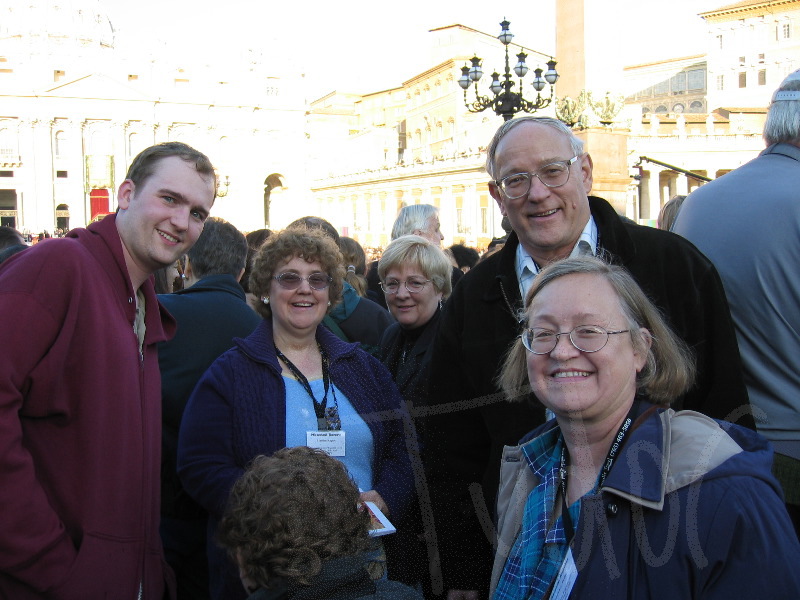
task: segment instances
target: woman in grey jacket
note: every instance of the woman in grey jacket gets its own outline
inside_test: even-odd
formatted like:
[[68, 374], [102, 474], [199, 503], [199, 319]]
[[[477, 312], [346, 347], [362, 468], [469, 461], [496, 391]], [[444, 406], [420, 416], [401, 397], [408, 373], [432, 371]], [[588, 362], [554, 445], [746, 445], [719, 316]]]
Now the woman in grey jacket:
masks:
[[770, 469], [772, 450], [757, 433], [689, 411], [676, 413], [665, 406], [693, 383], [691, 354], [667, 328], [659, 314], [627, 272], [589, 256], [558, 261], [541, 271], [527, 299], [527, 327], [507, 358], [500, 380], [510, 397], [522, 397], [530, 389], [556, 417], [527, 436], [519, 447], [504, 449], [498, 505], [498, 540], [492, 583], [493, 598], [500, 600], [523, 598], [723, 598], [741, 597], [800, 598], [800, 545], [794, 535]]

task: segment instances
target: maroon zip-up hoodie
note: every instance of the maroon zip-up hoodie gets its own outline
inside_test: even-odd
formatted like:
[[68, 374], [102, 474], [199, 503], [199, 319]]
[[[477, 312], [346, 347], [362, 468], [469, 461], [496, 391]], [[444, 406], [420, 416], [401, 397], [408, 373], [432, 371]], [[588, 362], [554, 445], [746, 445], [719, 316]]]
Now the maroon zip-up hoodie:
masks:
[[0, 269], [0, 598], [136, 599], [141, 589], [144, 599], [162, 599], [173, 576], [164, 562], [159, 535], [161, 407], [156, 343], [174, 335], [175, 321], [158, 305], [151, 279], [142, 286], [146, 308], [146, 332], [141, 355], [133, 327], [136, 303], [113, 214], [85, 229], [74, 230], [67, 238], [45, 241], [7, 261]]

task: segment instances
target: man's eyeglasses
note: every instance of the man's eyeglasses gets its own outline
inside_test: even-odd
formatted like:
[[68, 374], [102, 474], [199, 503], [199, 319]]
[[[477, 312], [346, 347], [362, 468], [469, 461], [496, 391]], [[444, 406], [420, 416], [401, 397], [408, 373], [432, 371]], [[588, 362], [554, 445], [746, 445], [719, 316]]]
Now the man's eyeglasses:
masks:
[[302, 277], [298, 274], [293, 272], [285, 272], [273, 277], [283, 289], [294, 290], [300, 286], [302, 281], [307, 281], [310, 287], [315, 290], [323, 290], [329, 287], [333, 277], [323, 273], [313, 273], [307, 277]]
[[508, 199], [517, 199], [528, 194], [533, 178], [537, 177], [547, 188], [554, 188], [562, 186], [569, 180], [570, 172], [570, 166], [578, 160], [579, 155], [568, 160], [555, 162], [544, 166], [535, 173], [523, 172], [509, 175], [500, 180], [494, 182]]
[[403, 282], [397, 280], [391, 279], [381, 283], [380, 286], [386, 294], [396, 294], [398, 291], [401, 283], [403, 283], [408, 292], [413, 293], [420, 293], [431, 280], [430, 279], [426, 280], [414, 278], [410, 278]]
[[604, 348], [608, 341], [610, 335], [626, 333], [631, 330], [609, 331], [600, 326], [590, 325], [580, 325], [568, 332], [556, 332], [541, 328], [528, 328], [521, 335], [521, 340], [524, 347], [533, 354], [542, 355], [551, 353], [557, 347], [559, 336], [568, 335], [571, 344], [580, 351], [587, 353], [594, 353]]

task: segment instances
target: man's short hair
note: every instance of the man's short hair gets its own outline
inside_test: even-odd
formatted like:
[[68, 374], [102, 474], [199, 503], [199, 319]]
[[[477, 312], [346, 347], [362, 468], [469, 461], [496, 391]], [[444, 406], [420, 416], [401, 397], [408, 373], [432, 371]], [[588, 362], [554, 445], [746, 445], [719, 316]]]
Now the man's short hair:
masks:
[[263, 228], [249, 232], [245, 237], [248, 245], [247, 261], [244, 274], [239, 282], [246, 293], [250, 293], [250, 276], [252, 272], [252, 264], [256, 253], [266, 240], [272, 233], [269, 229]]
[[393, 225], [391, 233], [391, 239], [394, 240], [405, 235], [412, 235], [418, 230], [426, 230], [430, 218], [438, 214], [438, 210], [435, 206], [428, 204], [414, 204], [405, 206], [401, 209]]
[[535, 123], [549, 127], [563, 134], [570, 142], [571, 150], [575, 156], [580, 156], [584, 151], [583, 141], [576, 137], [570, 127], [561, 121], [557, 119], [550, 117], [523, 116], [504, 122], [495, 133], [487, 149], [486, 170], [489, 175], [493, 180], [497, 180], [497, 166], [495, 162], [497, 150], [500, 142], [511, 130], [524, 123]]
[[12, 227], [6, 226], [0, 226], [0, 250], [7, 248], [7, 247], [24, 244], [25, 242], [21, 233]]
[[331, 237], [338, 246], [340, 241], [340, 235], [334, 226], [329, 222], [321, 217], [311, 216], [307, 216], [297, 219], [288, 225], [286, 229], [300, 227], [304, 227], [310, 229], [320, 229], [330, 237]]
[[217, 186], [217, 179], [214, 167], [208, 157], [201, 152], [182, 142], [166, 142], [149, 147], [138, 154], [130, 165], [126, 177], [137, 186], [143, 185], [146, 180], [153, 174], [156, 165], [161, 159], [173, 156], [177, 156], [183, 160], [192, 163], [199, 174], [213, 179], [214, 198], [216, 198]]
[[257, 456], [233, 487], [224, 516], [219, 525], [218, 540], [251, 579], [261, 586], [271, 587], [281, 579], [306, 586], [319, 573], [323, 562], [332, 559], [360, 554], [370, 546], [368, 531], [370, 520], [367, 512], [359, 509], [359, 492], [343, 464], [319, 450], [302, 446], [282, 449], [269, 456]]
[[196, 243], [187, 253], [194, 276], [198, 280], [209, 276], [226, 274], [237, 278], [246, 264], [248, 248], [246, 238], [235, 226], [220, 218], [210, 217], [205, 222], [204, 228]]
[[463, 244], [455, 244], [449, 247], [449, 249], [452, 253], [456, 261], [459, 268], [468, 267], [471, 269], [478, 261], [480, 257], [479, 253], [473, 248], [468, 247]]
[[763, 135], [766, 145], [772, 145], [778, 143], [787, 143], [800, 146], [800, 71], [795, 71], [784, 80], [775, 92], [767, 114]]

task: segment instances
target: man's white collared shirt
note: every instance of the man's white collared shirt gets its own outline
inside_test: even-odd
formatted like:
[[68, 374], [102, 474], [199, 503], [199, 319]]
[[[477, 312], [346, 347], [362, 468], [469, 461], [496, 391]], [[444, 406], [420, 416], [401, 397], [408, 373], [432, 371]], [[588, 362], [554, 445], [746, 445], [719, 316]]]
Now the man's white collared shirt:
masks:
[[[520, 242], [517, 248], [516, 255], [516, 272], [520, 288], [521, 296], [524, 301], [536, 275], [538, 274], [540, 267], [529, 255]], [[588, 254], [597, 255], [598, 236], [597, 227], [592, 215], [590, 217], [580, 236], [578, 241], [571, 252], [570, 257]]]

